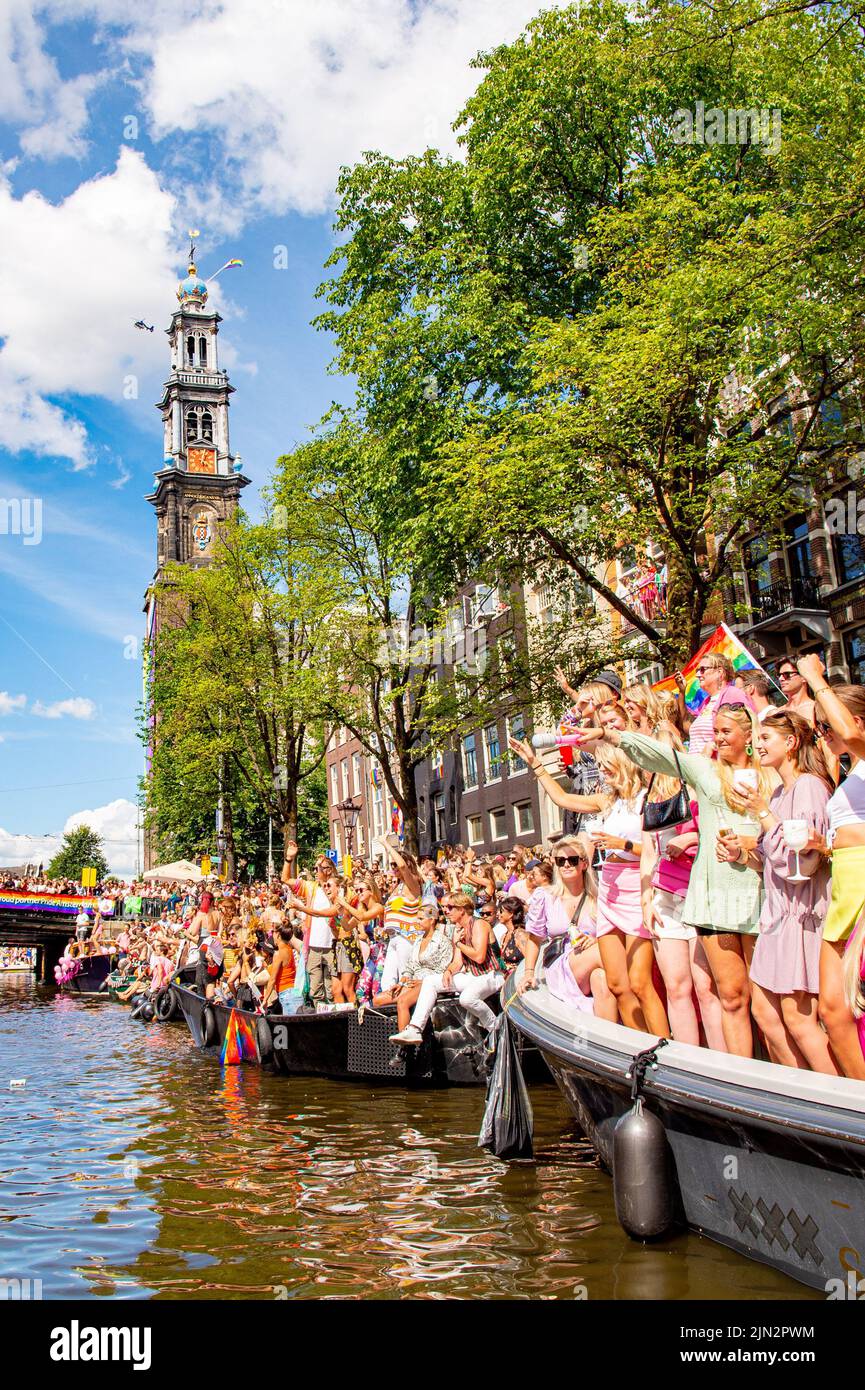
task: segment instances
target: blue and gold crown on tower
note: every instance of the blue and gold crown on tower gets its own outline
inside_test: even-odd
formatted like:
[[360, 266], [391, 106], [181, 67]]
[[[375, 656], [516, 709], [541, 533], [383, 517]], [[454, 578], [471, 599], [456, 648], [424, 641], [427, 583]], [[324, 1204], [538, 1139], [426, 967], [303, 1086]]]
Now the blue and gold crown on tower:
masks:
[[198, 276], [195, 262], [189, 262], [187, 277], [179, 283], [177, 291], [177, 298], [181, 305], [189, 303], [198, 303], [203, 304], [207, 301], [208, 291], [206, 283]]

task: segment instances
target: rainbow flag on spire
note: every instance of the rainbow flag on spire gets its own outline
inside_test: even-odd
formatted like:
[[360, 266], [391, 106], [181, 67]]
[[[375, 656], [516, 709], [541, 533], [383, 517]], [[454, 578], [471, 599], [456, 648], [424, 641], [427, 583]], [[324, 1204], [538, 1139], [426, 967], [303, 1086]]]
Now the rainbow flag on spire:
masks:
[[[682, 673], [685, 680], [685, 699], [688, 709], [693, 713], [697, 713], [708, 698], [700, 685], [696, 670], [704, 656], [710, 653], [724, 655], [731, 661], [735, 674], [747, 670], [764, 670], [758, 662], [725, 623], [721, 623], [683, 668]], [[662, 692], [675, 692], [677, 687], [673, 676], [654, 683], [653, 689]]]

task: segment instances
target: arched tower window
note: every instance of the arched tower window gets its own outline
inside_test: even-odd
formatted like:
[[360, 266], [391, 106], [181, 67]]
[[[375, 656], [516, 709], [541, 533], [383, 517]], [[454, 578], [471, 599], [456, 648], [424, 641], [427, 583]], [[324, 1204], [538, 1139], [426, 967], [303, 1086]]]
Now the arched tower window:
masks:
[[207, 363], [207, 341], [205, 335], [200, 335], [198, 340], [199, 366], [206, 369]]
[[186, 353], [187, 363], [189, 367], [194, 367], [195, 363], [195, 335], [189, 334], [186, 339]]
[[199, 437], [210, 442], [213, 440], [213, 418], [210, 410], [204, 410], [199, 417], [199, 428], [200, 432]]

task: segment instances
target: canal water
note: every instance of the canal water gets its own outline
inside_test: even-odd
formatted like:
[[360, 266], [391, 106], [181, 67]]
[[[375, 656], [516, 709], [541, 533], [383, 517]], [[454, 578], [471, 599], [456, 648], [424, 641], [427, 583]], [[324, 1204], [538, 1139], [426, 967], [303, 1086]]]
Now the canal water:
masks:
[[41, 1279], [43, 1298], [392, 1298], [701, 1299], [809, 1298], [809, 1290], [698, 1237], [684, 1235], [648, 1249], [631, 1243], [616, 1224], [611, 1187], [552, 1086], [534, 1089], [535, 1162], [507, 1166], [476, 1147], [484, 1099], [481, 1090], [411, 1091], [277, 1077], [252, 1066], [226, 1068], [194, 1047], [184, 1024], [142, 1025], [113, 1003], [77, 1001], [33, 985], [27, 976], [0, 976], [0, 1278]]

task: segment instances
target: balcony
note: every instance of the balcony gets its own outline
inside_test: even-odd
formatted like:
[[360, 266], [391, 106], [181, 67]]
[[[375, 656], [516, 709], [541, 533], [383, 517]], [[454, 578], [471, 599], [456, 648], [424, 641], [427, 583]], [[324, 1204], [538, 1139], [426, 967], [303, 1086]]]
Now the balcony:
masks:
[[788, 649], [787, 634], [793, 635], [794, 644], [817, 637], [826, 644], [831, 640], [831, 627], [826, 600], [822, 598], [816, 580], [809, 575], [779, 581], [756, 594], [751, 608], [751, 622], [744, 632], [760, 641], [769, 656], [784, 653]]

